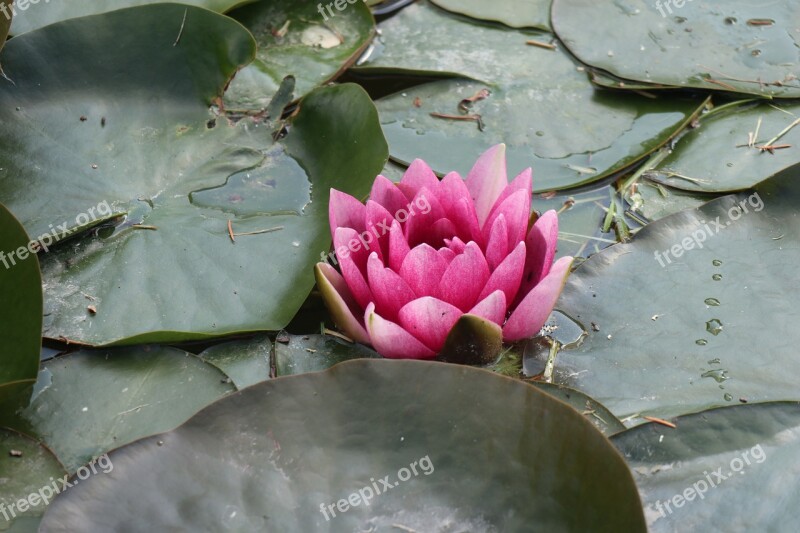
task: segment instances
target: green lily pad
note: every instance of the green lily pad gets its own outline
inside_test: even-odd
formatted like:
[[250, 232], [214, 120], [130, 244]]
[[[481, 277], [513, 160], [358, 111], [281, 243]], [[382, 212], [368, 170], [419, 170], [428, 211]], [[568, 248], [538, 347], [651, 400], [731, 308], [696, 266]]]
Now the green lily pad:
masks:
[[[343, 363], [325, 372], [282, 378], [258, 384], [213, 405], [176, 430], [135, 443], [111, 453], [114, 472], [90, 478], [54, 501], [41, 524], [44, 530], [115, 530], [134, 521], [142, 530], [243, 531], [389, 531], [398, 524], [415, 531], [524, 531], [534, 523], [547, 530], [586, 531], [601, 525], [610, 531], [646, 531], [640, 501], [628, 467], [607, 439], [571, 407], [523, 383], [480, 370], [452, 365], [413, 361], [362, 360]], [[485, 490], [490, 484], [503, 490]]]
[[[787, 168], [800, 163], [800, 104], [787, 102], [767, 103], [742, 103], [723, 106], [699, 119], [699, 127], [689, 131], [679, 139], [673, 151], [658, 167], [648, 174], [652, 179], [668, 185], [690, 191], [713, 192], [735, 191], [749, 188]], [[761, 150], [758, 146], [784, 146], [771, 151]]]
[[796, 215], [800, 196], [800, 166], [796, 166], [759, 185], [755, 192], [722, 197], [694, 210], [681, 212], [653, 223], [640, 230], [631, 243], [613, 246], [588, 259], [571, 275], [556, 308], [578, 323], [588, 334], [579, 348], [562, 351], [557, 358], [555, 381], [583, 391], [605, 405], [620, 419], [649, 415], [664, 418], [729, 404], [737, 398], [753, 401], [800, 399], [795, 377], [800, 373], [800, 360], [796, 355], [797, 332], [790, 325], [800, 319], [800, 312], [786, 295], [794, 293], [800, 280], [795, 266], [800, 260], [800, 224]]
[[629, 0], [614, 2], [598, 2], [591, 0], [554, 0], [552, 8], [552, 27], [569, 49], [583, 62], [624, 79], [682, 87], [751, 94], [767, 97], [800, 98], [800, 82], [797, 77], [800, 61], [797, 50], [800, 45], [800, 5], [792, 0], [771, 1], [682, 2], [681, 8], [671, 2], [649, 2]]
[[40, 356], [42, 315], [42, 301], [41, 278], [36, 253], [36, 247], [30, 245], [29, 239], [22, 226], [4, 206], [0, 205], [0, 297], [2, 301], [0, 308], [0, 338], [2, 342], [2, 351], [0, 355], [0, 409], [12, 409], [15, 403], [22, 399], [36, 380]]
[[616, 435], [611, 440], [624, 455], [632, 470], [644, 502], [649, 532], [694, 531], [708, 529], [711, 524], [716, 531], [793, 531], [797, 524], [797, 507], [800, 502], [800, 483], [798, 479], [797, 450], [800, 445], [800, 404], [793, 402], [777, 402], [716, 409], [677, 418], [675, 429], [656, 424], [647, 424]]
[[216, 367], [226, 374], [238, 389], [242, 389], [270, 378], [270, 364], [273, 345], [268, 336], [264, 335], [258, 335], [252, 338], [232, 341], [220, 344], [207, 349], [199, 354], [200, 359]]
[[[94, 0], [40, 0], [24, 2], [17, 0], [16, 13], [12, 26], [12, 33], [16, 35], [37, 29], [50, 24], [73, 18], [104, 13], [114, 10], [131, 7], [162, 3], [160, 0], [103, 0], [102, 2]], [[221, 13], [225, 12], [236, 6], [250, 2], [255, 0], [181, 0], [180, 3], [204, 8]]]
[[[67, 473], [52, 453], [36, 441], [11, 430], [0, 428], [0, 531], [14, 531], [22, 529], [22, 523], [35, 524], [43, 513], [47, 504], [56, 494], [52, 487], [55, 480], [61, 480]], [[59, 489], [63, 486], [58, 482], [54, 485]]]
[[449, 11], [479, 19], [499, 22], [514, 28], [535, 28], [550, 31], [550, 9], [552, 0], [496, 0], [490, 3], [480, 0], [431, 0], [434, 4]]
[[44, 363], [35, 395], [30, 404], [17, 412], [0, 413], [0, 423], [40, 439], [54, 452], [72, 474], [80, 466], [111, 449], [147, 436], [176, 427], [202, 408], [235, 390], [221, 371], [190, 354], [176, 349], [163, 347], [139, 347], [95, 352], [84, 351], [56, 358]]
[[[380, 25], [382, 46], [357, 73], [375, 72], [460, 74], [478, 81], [448, 79], [425, 84], [379, 100], [377, 104], [392, 158], [404, 164], [421, 157], [439, 173], [468, 172], [477, 154], [502, 141], [507, 144], [509, 172], [513, 175], [532, 165], [535, 191], [557, 190], [597, 181], [638, 161], [667, 141], [699, 112], [699, 101], [692, 99], [666, 99], [596, 91], [579, 64], [560, 48], [553, 50], [527, 45], [526, 40], [554, 41], [551, 34], [525, 32], [467, 20], [418, 2]], [[489, 90], [488, 97], [459, 108], [460, 102]], [[460, 119], [479, 115], [482, 121]]]
[[288, 340], [280, 339], [275, 343], [275, 359], [277, 376], [287, 376], [325, 370], [341, 362], [354, 359], [371, 358], [380, 358], [379, 354], [367, 346], [352, 343], [330, 335], [289, 335]]
[[256, 60], [237, 74], [226, 92], [225, 107], [240, 109], [261, 109], [265, 108], [285, 77], [292, 74], [296, 80], [296, 97], [302, 97], [316, 87], [333, 80], [355, 62], [374, 37], [375, 21], [368, 7], [361, 1], [344, 3], [347, 8], [341, 11], [332, 8], [333, 16], [329, 16], [325, 3], [309, 0], [274, 0], [254, 3], [233, 11], [229, 15], [244, 25], [255, 37], [259, 47]]
[[[273, 144], [267, 127], [246, 119], [233, 125], [208, 113], [208, 104], [219, 94], [236, 69], [250, 61], [256, 49], [251, 35], [234, 20], [205, 10], [171, 4], [159, 4], [66, 21], [10, 39], [0, 58], [15, 83], [0, 86], [0, 169], [0, 198], [34, 236], [53, 234], [54, 228], [81, 229], [114, 217], [124, 217], [115, 227], [96, 229], [84, 238], [63, 243], [43, 260], [46, 297], [45, 336], [96, 345], [183, 341], [236, 333], [282, 329], [292, 318], [313, 286], [313, 265], [330, 244], [326, 199], [332, 186], [356, 195], [365, 194], [385, 162], [387, 151], [372, 102], [360, 87], [348, 85], [319, 89], [303, 100], [285, 138]], [[189, 14], [176, 44], [185, 11]]]

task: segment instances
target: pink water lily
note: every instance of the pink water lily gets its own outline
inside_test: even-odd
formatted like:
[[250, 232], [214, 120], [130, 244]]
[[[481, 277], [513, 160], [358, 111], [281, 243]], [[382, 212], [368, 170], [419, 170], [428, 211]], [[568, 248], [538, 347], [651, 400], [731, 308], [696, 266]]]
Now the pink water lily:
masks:
[[511, 342], [535, 336], [547, 320], [564, 285], [573, 258], [565, 256], [554, 263], [559, 225], [555, 211], [544, 212], [531, 226], [532, 169], [525, 170], [509, 184], [507, 179], [505, 145], [496, 145], [481, 156], [465, 180], [454, 171], [440, 181], [428, 165], [419, 159], [413, 162], [397, 185], [381, 175], [376, 178], [366, 205], [344, 193], [331, 189], [329, 216], [335, 253], [315, 267], [318, 285], [338, 327], [355, 341], [373, 346], [381, 355], [390, 358], [428, 359], [454, 349], [467, 330], [467, 342], [475, 350], [475, 339], [489, 339], [482, 349], [498, 352], [502, 341]]

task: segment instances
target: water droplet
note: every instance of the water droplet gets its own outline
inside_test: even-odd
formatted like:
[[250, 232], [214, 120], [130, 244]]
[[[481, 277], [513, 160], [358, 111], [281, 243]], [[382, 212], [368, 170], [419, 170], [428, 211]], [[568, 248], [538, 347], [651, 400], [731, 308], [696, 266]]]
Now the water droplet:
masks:
[[719, 300], [715, 298], [708, 298], [704, 301], [706, 305], [711, 306], [720, 306], [721, 304]]
[[538, 131], [536, 131], [536, 136], [537, 136], [541, 137], [545, 135], [545, 132], [540, 130]]
[[718, 267], [722, 265], [724, 263], [720, 260], [716, 259], [712, 261], [713, 266]]
[[723, 329], [723, 325], [720, 320], [716, 319], [712, 319], [706, 323], [706, 330], [710, 333], [715, 336], [719, 335]]
[[720, 274], [714, 274], [712, 277], [713, 280], [715, 281], [719, 281], [722, 279], [722, 275]]
[[751, 55], [754, 57], [757, 57], [761, 55], [761, 50], [757, 49], [751, 51]]
[[715, 369], [704, 372], [702, 375], [701, 373], [701, 378], [710, 378], [714, 379], [718, 383], [722, 383], [730, 378], [727, 374], [728, 371], [725, 369]]
[[734, 17], [727, 17], [724, 19], [724, 23], [727, 25], [733, 25], [737, 23], [737, 19]]
[[709, 360], [708, 363], [709, 364], [719, 364], [721, 363], [720, 358], [714, 358], [716, 359]]
[[694, 342], [698, 345], [703, 346], [704, 346], [708, 344], [708, 341], [705, 339], [699, 339]]
[[723, 397], [725, 401], [731, 401], [732, 399], [732, 395], [728, 393], [725, 393]]
[[728, 167], [733, 167], [734, 165], [733, 163], [729, 162], [725, 165]]
[[675, 17], [674, 18], [675, 22], [680, 24], [681, 23], [685, 22], [687, 19], [687, 18], [681, 16], [677, 16]]

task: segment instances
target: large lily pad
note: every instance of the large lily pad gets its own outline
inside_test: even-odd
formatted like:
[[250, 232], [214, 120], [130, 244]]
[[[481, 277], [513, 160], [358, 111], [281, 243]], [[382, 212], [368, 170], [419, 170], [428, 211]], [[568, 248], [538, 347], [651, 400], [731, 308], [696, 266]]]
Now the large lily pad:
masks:
[[[52, 497], [56, 494], [52, 488], [54, 479], [62, 479], [67, 473], [52, 453], [43, 446], [32, 439], [4, 428], [0, 428], [0, 531], [21, 531], [25, 525], [35, 525]], [[56, 487], [60, 489], [62, 485], [56, 482]], [[29, 500], [31, 494], [36, 495]]]
[[[174, 528], [196, 531], [260, 530], [291, 531], [389, 531], [396, 523], [408, 530], [432, 531], [447, 527], [455, 531], [522, 531], [534, 523], [547, 530], [586, 531], [601, 524], [610, 531], [645, 531], [641, 505], [628, 468], [604, 436], [572, 408], [527, 385], [480, 370], [442, 364], [411, 361], [362, 360], [343, 363], [326, 372], [281, 378], [250, 387], [204, 410], [177, 430], [135, 443], [111, 453], [115, 470], [108, 475], [92, 477], [55, 500], [42, 522], [42, 531], [116, 530], [124, 524], [135, 523], [138, 530], [162, 531]], [[363, 505], [350, 495], [367, 487], [386, 490]], [[333, 509], [326, 518], [320, 508], [332, 503]], [[488, 483], [504, 490], [487, 490]]]
[[204, 407], [235, 390], [221, 371], [190, 354], [176, 349], [161, 347], [139, 347], [95, 352], [79, 352], [45, 362], [31, 404], [17, 412], [0, 412], [0, 423], [36, 437], [48, 445], [70, 472], [111, 449], [147, 436], [174, 428]]
[[612, 439], [632, 468], [644, 502], [649, 531], [656, 533], [662, 532], [707, 530], [711, 524], [716, 531], [795, 531], [797, 524], [797, 509], [800, 504], [800, 466], [797, 460], [797, 451], [800, 446], [800, 404], [793, 402], [776, 402], [716, 409], [678, 418], [674, 429], [657, 424], [647, 424], [616, 435]]
[[535, 28], [545, 30], [550, 30], [550, 9], [552, 0], [496, 0], [492, 2], [486, 2], [482, 0], [432, 0], [434, 4], [453, 12], [480, 19], [499, 22], [514, 28]]
[[[800, 104], [787, 102], [769, 103], [743, 103], [739, 105], [731, 104], [700, 118], [698, 128], [691, 130], [678, 141], [674, 150], [654, 171], [648, 173], [651, 178], [671, 186], [691, 191], [721, 192], [747, 189], [787, 168], [800, 162]], [[762, 149], [766, 146], [778, 146], [772, 150]]]
[[800, 43], [800, 4], [793, 0], [727, 0], [723, 2], [687, 1], [680, 7], [669, 1], [631, 0], [604, 2], [592, 0], [554, 0], [552, 8], [552, 22], [554, 30], [569, 48], [581, 61], [626, 79], [650, 83], [752, 94], [768, 97], [799, 97]]
[[21, 225], [4, 206], [0, 205], [0, 302], [0, 344], [0, 409], [13, 408], [15, 402], [23, 397], [36, 380], [39, 364], [41, 339], [42, 303], [41, 278], [36, 254], [31, 252], [35, 247], [29, 245], [29, 239]]
[[320, 89], [304, 99], [285, 139], [273, 144], [268, 127], [245, 120], [234, 125], [208, 114], [208, 103], [219, 94], [235, 70], [252, 59], [256, 45], [248, 32], [232, 19], [201, 9], [171, 4], [159, 4], [66, 21], [11, 39], [0, 57], [13, 83], [0, 85], [0, 169], [0, 196], [33, 236], [51, 234], [53, 227], [80, 228], [117, 215], [126, 218], [113, 229], [95, 231], [86, 238], [65, 243], [43, 261], [46, 295], [45, 336], [96, 344], [179, 341], [247, 331], [278, 330], [289, 322], [313, 286], [312, 265], [330, 244], [326, 199], [332, 186], [356, 195], [365, 194], [388, 156], [375, 111], [364, 90], [352, 85]]
[[556, 366], [556, 381], [579, 389], [597, 399], [620, 418], [642, 415], [669, 417], [732, 403], [740, 398], [749, 401], [800, 399], [796, 378], [800, 373], [800, 360], [794, 347], [800, 340], [791, 325], [800, 320], [800, 311], [786, 295], [794, 293], [800, 280], [796, 265], [800, 260], [800, 220], [796, 214], [800, 196], [800, 166], [795, 166], [757, 187], [756, 192], [723, 197], [696, 209], [669, 216], [642, 229], [631, 243], [613, 246], [587, 260], [570, 277], [556, 307], [581, 324], [588, 336], [579, 348], [559, 353]]
[[[41, 0], [25, 2], [25, 9], [21, 7], [23, 3], [18, 0], [16, 10], [17, 15], [12, 26], [12, 33], [16, 35], [29, 31], [57, 22], [73, 18], [103, 13], [114, 10], [163, 2], [159, 0]], [[251, 2], [255, 0], [181, 0], [181, 3], [204, 8], [223, 13], [236, 6]]]
[[361, 1], [345, 3], [346, 9], [340, 11], [332, 7], [333, 16], [329, 16], [325, 3], [309, 0], [272, 0], [258, 2], [233, 11], [229, 15], [240, 22], [254, 34], [259, 46], [256, 60], [237, 74], [225, 95], [226, 107], [238, 109], [264, 109], [286, 76], [293, 75], [296, 81], [295, 97], [304, 96], [314, 88], [334, 79], [351, 65], [369, 44], [374, 35], [375, 23], [369, 8]]
[[204, 361], [218, 368], [227, 375], [238, 389], [242, 389], [270, 378], [271, 357], [273, 345], [267, 335], [257, 335], [251, 338], [231, 341], [211, 347], [203, 351], [199, 356]]
[[[408, 165], [414, 158], [422, 158], [441, 174], [454, 170], [467, 173], [475, 155], [502, 141], [508, 145], [508, 165], [512, 175], [532, 165], [535, 171], [534, 186], [537, 191], [557, 190], [595, 181], [632, 164], [660, 146], [684, 126], [699, 109], [699, 101], [691, 99], [675, 100], [596, 91], [581, 68], [566, 52], [527, 45], [526, 40], [553, 41], [551, 34], [534, 33], [483, 24], [452, 15], [425, 2], [414, 4], [380, 25], [382, 46], [358, 73], [385, 72], [459, 74], [481, 81], [441, 80], [410, 89], [377, 101], [392, 158]], [[492, 94], [466, 108], [470, 115], [480, 115], [483, 132], [476, 121], [433, 117], [431, 113], [464, 118], [458, 104], [486, 89]]]

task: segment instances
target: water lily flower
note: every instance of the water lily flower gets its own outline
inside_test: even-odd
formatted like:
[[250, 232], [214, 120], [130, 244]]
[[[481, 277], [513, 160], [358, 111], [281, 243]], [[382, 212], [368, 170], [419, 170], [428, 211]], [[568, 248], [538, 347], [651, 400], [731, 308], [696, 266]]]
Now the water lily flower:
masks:
[[338, 327], [357, 342], [373, 346], [385, 358], [429, 359], [440, 355], [447, 359], [477, 359], [486, 363], [498, 355], [503, 341], [512, 342], [535, 336], [545, 324], [566, 281], [573, 258], [565, 256], [554, 263], [559, 225], [555, 211], [547, 211], [531, 224], [532, 171], [527, 168], [509, 184], [507, 179], [505, 145], [500, 144], [483, 153], [465, 180], [454, 171], [440, 181], [428, 165], [419, 159], [413, 162], [397, 185], [381, 175], [376, 178], [366, 205], [341, 191], [331, 190], [329, 216], [335, 250], [327, 261], [316, 264], [316, 278], [324, 300]]

